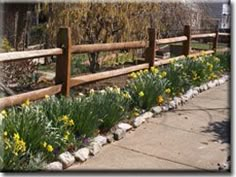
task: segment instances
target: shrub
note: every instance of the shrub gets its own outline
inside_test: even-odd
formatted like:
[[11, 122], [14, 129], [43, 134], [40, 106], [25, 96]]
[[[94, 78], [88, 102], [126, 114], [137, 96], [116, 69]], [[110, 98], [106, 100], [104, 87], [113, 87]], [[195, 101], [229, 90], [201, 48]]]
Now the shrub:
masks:
[[3, 159], [4, 161], [3, 170], [8, 171], [8, 170], [19, 171], [30, 171], [34, 170], [39, 169], [45, 160], [49, 160], [56, 157], [54, 156], [58, 154], [55, 151], [57, 147], [63, 146], [64, 143], [60, 136], [58, 128], [52, 126], [52, 121], [48, 120], [43, 111], [40, 107], [36, 106], [30, 106], [28, 101], [20, 107], [12, 108], [7, 111], [2, 111], [1, 116], [3, 120], [4, 131], [3, 135], [4, 145], [4, 150]]
[[[13, 85], [22, 89], [31, 87], [36, 81], [36, 76], [35, 72], [36, 68], [36, 64], [30, 60], [26, 60], [18, 62], [13, 62], [1, 63], [0, 67], [1, 73], [0, 71], [1, 77], [0, 75], [1, 80], [6, 86]], [[12, 48], [9, 42], [6, 38], [3, 38], [1, 47], [3, 48], [5, 52], [10, 52]]]
[[231, 56], [230, 53], [225, 53], [227, 54], [217, 54], [216, 57], [218, 57], [220, 60], [220, 66], [222, 67], [222, 71], [226, 72], [230, 72], [230, 68], [231, 70], [230, 65], [231, 59], [230, 61]]
[[125, 53], [120, 53], [116, 55], [117, 56], [113, 58], [109, 58], [106, 62], [106, 59], [103, 63], [103, 65], [110, 67], [111, 66], [115, 66], [124, 65], [126, 63], [135, 61], [134, 60], [132, 54], [133, 53], [123, 52]]
[[81, 73], [88, 72], [89, 70], [84, 63], [84, 62], [88, 60], [89, 59], [85, 56], [87, 55], [74, 55], [71, 62], [71, 75], [76, 75]]
[[92, 136], [99, 130], [104, 131], [108, 130], [122, 119], [123, 119], [126, 114], [129, 107], [129, 99], [127, 99], [126, 93], [121, 92], [118, 87], [114, 89], [112, 88], [108, 88], [99, 92], [94, 92], [92, 89], [88, 97], [83, 97], [74, 101], [75, 109], [73, 109], [72, 116], [77, 126], [75, 132], [81, 136], [86, 137]]
[[122, 92], [119, 87], [114, 88], [108, 87], [107, 89], [103, 90], [99, 93], [94, 95], [93, 97], [93, 101], [91, 102], [94, 102], [100, 105], [100, 109], [95, 108], [96, 113], [98, 117], [102, 118], [102, 122], [100, 126], [99, 125], [100, 130], [105, 131], [109, 130], [113, 126], [123, 119], [124, 119], [127, 114], [129, 110], [130, 105], [130, 100], [131, 98], [128, 92]]
[[2, 40], [2, 43], [1, 48], [6, 52], [7, 52], [11, 51], [12, 47], [10, 43], [7, 38], [4, 37]]
[[69, 150], [72, 148], [73, 150], [76, 146], [80, 146], [81, 143], [76, 137], [74, 130], [76, 126], [74, 121], [75, 120], [71, 118], [71, 116], [73, 109], [76, 109], [73, 100], [62, 96], [58, 98], [54, 96], [50, 97], [45, 96], [47, 97], [47, 98], [39, 104], [45, 115], [52, 123], [53, 127], [57, 127], [58, 128], [61, 139], [63, 139], [64, 143], [64, 147], [63, 145], [57, 147], [58, 151], [60, 150], [61, 151], [65, 149]]
[[179, 96], [184, 93], [184, 92], [190, 88], [191, 84], [189, 81], [189, 77], [187, 75], [184, 71], [185, 63], [183, 62], [174, 62], [172, 63], [166, 67], [167, 77], [166, 75], [168, 82], [169, 80], [171, 92], [170, 94], [172, 96], [170, 97]]
[[200, 58], [202, 57], [198, 58], [186, 58], [186, 60], [182, 61], [184, 66], [183, 73], [187, 78], [190, 86], [199, 86], [202, 84], [200, 83], [206, 82], [208, 74], [207, 70], [207, 66], [208, 67], [204, 61], [204, 58]]
[[152, 107], [153, 105], [158, 104], [160, 105], [167, 101], [167, 95], [165, 91], [169, 86], [169, 82], [166, 78], [166, 72], [164, 71], [160, 73], [159, 72], [158, 68], [152, 67], [150, 72], [147, 70], [142, 71], [135, 73], [133, 73], [130, 75], [133, 79], [129, 81], [127, 88], [126, 88], [130, 94], [133, 100], [133, 107], [137, 106], [143, 109], [148, 109]]
[[30, 88], [35, 84], [37, 80], [37, 76], [35, 72], [36, 68], [37, 65], [33, 62], [30, 60], [24, 60], [26, 61], [14, 62], [10, 62], [1, 64], [0, 68], [2, 72], [2, 77], [3, 81], [2, 82], [7, 86], [16, 88], [15, 90], [19, 91]]

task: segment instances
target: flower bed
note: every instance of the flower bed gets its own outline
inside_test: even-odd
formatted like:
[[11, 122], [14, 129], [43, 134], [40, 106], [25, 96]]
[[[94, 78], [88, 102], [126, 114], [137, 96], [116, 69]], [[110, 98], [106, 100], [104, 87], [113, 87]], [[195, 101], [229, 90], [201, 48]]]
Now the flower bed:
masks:
[[123, 120], [128, 121], [156, 105], [163, 106], [168, 103], [176, 97], [180, 97], [187, 91], [193, 87], [199, 86], [207, 81], [216, 79], [226, 72], [230, 72], [229, 63], [229, 55], [222, 55], [218, 57], [214, 56], [204, 56], [196, 58], [186, 58], [185, 60], [173, 62], [169, 65], [160, 67], [153, 67], [149, 70], [145, 70], [130, 74], [131, 78], [125, 88], [121, 89], [116, 87], [114, 88], [109, 87], [104, 90], [98, 91], [91, 90], [89, 95], [80, 94], [77, 98], [51, 97], [45, 96], [45, 100], [31, 104], [28, 100], [20, 106], [2, 110], [0, 116], [3, 136], [1, 138], [3, 141], [4, 152], [0, 159], [3, 164], [3, 171], [22, 171], [42, 169], [47, 163], [57, 159], [58, 155], [65, 151], [74, 152], [79, 148], [87, 146], [91, 137], [101, 134], [105, 134], [118, 123]]

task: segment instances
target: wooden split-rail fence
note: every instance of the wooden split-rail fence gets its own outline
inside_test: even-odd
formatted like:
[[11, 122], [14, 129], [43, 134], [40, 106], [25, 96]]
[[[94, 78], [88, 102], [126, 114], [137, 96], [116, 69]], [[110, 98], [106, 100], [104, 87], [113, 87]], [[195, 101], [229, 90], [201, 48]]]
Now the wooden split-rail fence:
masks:
[[[217, 49], [219, 35], [220, 36], [230, 36], [230, 33], [220, 33], [217, 29], [214, 33], [200, 34], [191, 34], [191, 29], [189, 25], [185, 25], [184, 28], [184, 35], [177, 37], [161, 39], [157, 39], [157, 32], [155, 28], [148, 28], [148, 34], [149, 38], [148, 41], [138, 41], [114, 43], [96, 44], [72, 45], [71, 38], [71, 30], [67, 27], [60, 28], [57, 37], [57, 48], [28, 51], [24, 51], [5, 53], [0, 53], [0, 64], [3, 62], [9, 62], [39, 58], [41, 57], [56, 56], [56, 70], [55, 85], [45, 88], [20, 94], [6, 97], [0, 99], [0, 110], [6, 107], [17, 105], [28, 99], [32, 101], [44, 98], [47, 95], [61, 94], [66, 96], [70, 96], [70, 88], [73, 87], [91, 82], [123, 75], [140, 70], [149, 68], [153, 66], [157, 66], [167, 64], [174, 60], [180, 60], [185, 58], [185, 56], [192, 57], [201, 55], [201, 52], [190, 54], [191, 44], [191, 39], [208, 38], [213, 38], [213, 49], [205, 51], [205, 54], [211, 54], [217, 52], [224, 52], [229, 51], [229, 48]], [[145, 63], [120, 69], [85, 75], [71, 78], [70, 70], [71, 70], [71, 54], [91, 53], [105, 51], [103, 52], [127, 49], [141, 49], [145, 49]], [[182, 55], [172, 58], [155, 61], [156, 51], [158, 51], [158, 45], [175, 43], [182, 42], [183, 44], [183, 50]]]

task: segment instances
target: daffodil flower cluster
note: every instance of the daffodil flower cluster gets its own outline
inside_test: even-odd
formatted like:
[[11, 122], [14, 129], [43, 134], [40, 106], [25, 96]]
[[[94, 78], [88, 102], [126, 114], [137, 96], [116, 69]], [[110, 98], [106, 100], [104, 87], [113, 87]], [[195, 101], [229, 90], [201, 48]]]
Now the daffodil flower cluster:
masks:
[[14, 133], [13, 140], [14, 140], [13, 151], [13, 152], [17, 157], [19, 153], [24, 153], [26, 150], [26, 144], [22, 138], [21, 140], [19, 133]]
[[159, 72], [158, 68], [154, 67], [152, 67], [150, 68], [152, 73], [155, 75], [159, 73]]
[[166, 88], [168, 89], [165, 89], [165, 93], [167, 94], [171, 93], [171, 89], [170, 88]]
[[213, 67], [213, 65], [208, 62], [207, 61], [207, 66], [209, 71], [212, 71]]
[[71, 132], [67, 131], [64, 133], [64, 140], [68, 141], [67, 140], [69, 139], [70, 133]]
[[162, 105], [164, 103], [164, 99], [161, 95], [157, 97], [157, 103], [158, 105]]
[[62, 116], [60, 119], [59, 117], [59, 121], [62, 121], [63, 122], [65, 126], [74, 126], [74, 122], [72, 118], [71, 120], [67, 115]]
[[139, 97], [143, 97], [144, 96], [144, 92], [142, 91], [140, 92], [139, 93]]
[[29, 99], [28, 99], [21, 105], [24, 109], [25, 108], [29, 107], [30, 103]]
[[48, 142], [44, 142], [43, 145], [44, 148], [49, 152], [53, 152], [54, 149], [52, 145], [47, 143]]
[[2, 110], [0, 113], [0, 118], [5, 119], [3, 118], [7, 118], [7, 114], [6, 110]]

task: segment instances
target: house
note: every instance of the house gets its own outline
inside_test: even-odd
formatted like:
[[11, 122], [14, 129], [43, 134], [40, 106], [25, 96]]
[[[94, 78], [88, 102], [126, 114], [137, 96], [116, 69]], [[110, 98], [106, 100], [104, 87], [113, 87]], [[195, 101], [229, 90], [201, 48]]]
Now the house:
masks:
[[220, 29], [225, 30], [230, 29], [230, 20], [231, 16], [230, 11], [230, 4], [223, 4], [222, 7], [221, 21], [220, 25]]
[[207, 3], [207, 7], [206, 10], [210, 19], [211, 24], [218, 25], [219, 30], [222, 31], [229, 32], [230, 30], [230, 20], [231, 16], [230, 11], [230, 3], [228, 2], [219, 2], [215, 3]]

